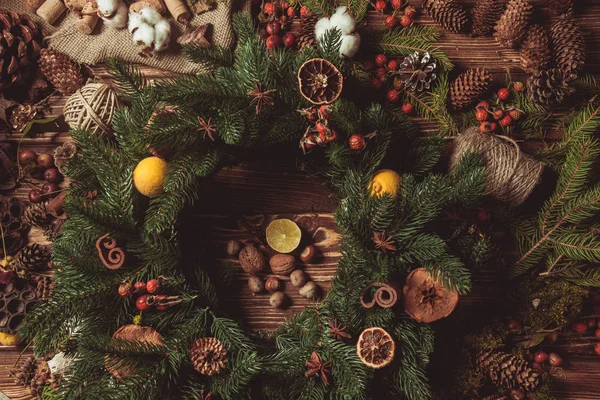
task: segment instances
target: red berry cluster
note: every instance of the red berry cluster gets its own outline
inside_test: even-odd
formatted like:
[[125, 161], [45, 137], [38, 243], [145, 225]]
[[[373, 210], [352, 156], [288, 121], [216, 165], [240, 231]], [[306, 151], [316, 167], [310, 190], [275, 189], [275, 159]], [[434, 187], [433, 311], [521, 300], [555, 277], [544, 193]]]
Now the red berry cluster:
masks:
[[[378, 54], [371, 60], [366, 60], [363, 64], [363, 69], [371, 74], [372, 78], [371, 83], [375, 89], [382, 89], [386, 83], [390, 83], [390, 77], [393, 77], [399, 69], [400, 65], [399, 61], [395, 59], [389, 60], [385, 54]], [[391, 88], [388, 89], [386, 93], [386, 98], [389, 103], [398, 103], [402, 98], [403, 83], [399, 78], [395, 77], [391, 81]], [[402, 105], [402, 112], [408, 115], [414, 111], [414, 107], [411, 103], [407, 102]]]
[[[260, 32], [261, 37], [265, 39], [267, 48], [272, 49], [277, 48], [283, 45], [287, 48], [293, 48], [296, 44], [296, 38], [294, 34], [290, 32], [285, 33], [289, 29], [290, 23], [298, 14], [295, 8], [286, 1], [272, 0], [274, 1], [265, 2], [262, 7], [262, 11], [259, 16], [259, 20], [263, 26]], [[305, 14], [308, 10], [306, 7], [302, 7]]]
[[300, 146], [305, 154], [317, 146], [325, 147], [329, 143], [338, 140], [339, 136], [337, 132], [329, 127], [329, 120], [330, 112], [327, 105], [321, 105], [319, 108], [313, 107], [301, 110], [300, 111], [313, 125], [308, 128], [300, 142]]
[[163, 278], [152, 279], [147, 282], [139, 281], [133, 284], [128, 281], [121, 283], [118, 289], [119, 295], [123, 297], [138, 296], [136, 300], [136, 308], [141, 311], [145, 311], [153, 308], [159, 311], [163, 311], [181, 302], [181, 298], [177, 296], [170, 296], [162, 294], [157, 294], [162, 286]]
[[[563, 358], [557, 353], [547, 353], [539, 348], [536, 350], [534, 349], [532, 353], [527, 353], [528, 360], [532, 362], [532, 367], [541, 372], [543, 371], [546, 363], [547, 363], [553, 368], [562, 366], [563, 362]], [[516, 334], [523, 334], [523, 325], [517, 320], [513, 319], [508, 321], [506, 326], [511, 333]], [[558, 339], [558, 333], [555, 331], [546, 334], [540, 346], [553, 345]]]
[[523, 112], [514, 107], [505, 107], [501, 104], [499, 104], [495, 107], [491, 107], [487, 101], [482, 101], [476, 106], [475, 119], [481, 122], [480, 127], [480, 131], [486, 133], [491, 133], [496, 131], [499, 126], [506, 128], [511, 126], [523, 117]]
[[383, 14], [390, 8], [393, 12], [385, 18], [385, 26], [389, 29], [397, 28], [398, 26], [407, 27], [411, 26], [418, 10], [412, 6], [408, 5], [408, 2], [401, 0], [393, 0], [389, 1], [383, 0], [377, 0], [372, 6], [379, 12]]
[[[33, 203], [38, 203], [44, 200], [55, 197], [60, 191], [58, 184], [63, 180], [63, 176], [54, 165], [54, 158], [51, 154], [47, 153], [36, 154], [36, 152], [30, 149], [21, 151], [18, 155], [18, 161], [21, 166], [32, 178], [47, 181], [39, 188], [33, 188], [29, 193], [29, 200]], [[34, 182], [26, 182], [33, 186]]]
[[586, 335], [593, 334], [595, 338], [599, 339], [599, 341], [595, 343], [594, 350], [596, 354], [600, 356], [600, 291], [592, 290], [590, 293], [591, 301], [592, 305], [593, 315], [599, 318], [589, 317], [575, 322], [571, 325], [571, 329], [575, 332], [579, 334]]

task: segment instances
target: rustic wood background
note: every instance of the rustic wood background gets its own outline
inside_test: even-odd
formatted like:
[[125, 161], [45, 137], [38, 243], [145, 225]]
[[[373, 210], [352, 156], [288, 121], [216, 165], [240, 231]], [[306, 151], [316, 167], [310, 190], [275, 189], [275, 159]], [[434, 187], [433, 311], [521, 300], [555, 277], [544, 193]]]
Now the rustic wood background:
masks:
[[[326, 292], [334, 275], [339, 254], [337, 243], [339, 238], [332, 215], [336, 205], [329, 191], [320, 180], [301, 171], [296, 163], [275, 154], [260, 154], [256, 161], [223, 170], [205, 184], [204, 195], [187, 226], [196, 233], [199, 243], [215, 245], [215, 260], [226, 260], [225, 243], [231, 239], [250, 240], [255, 233], [247, 228], [249, 223], [263, 229], [272, 219], [283, 217], [294, 219], [302, 226], [305, 241], [314, 243], [320, 254], [319, 259], [304, 268], [314, 281]], [[559, 352], [567, 360], [564, 373], [557, 374], [554, 393], [560, 400], [599, 400], [600, 358], [593, 353], [593, 346], [597, 339], [569, 334], [547, 350]], [[500, 48], [491, 37], [471, 38], [466, 35], [443, 32], [438, 45], [455, 64], [458, 71], [476, 67], [485, 67], [495, 75], [498, 86], [503, 84], [505, 67], [510, 67], [513, 79], [525, 81], [526, 77], [520, 70], [518, 52]], [[474, 273], [473, 292], [462, 298], [459, 309], [448, 319], [437, 324], [439, 346], [442, 351], [436, 353], [434, 361], [439, 362], [448, 370], [452, 367], [451, 355], [444, 352], [443, 347], [453, 341], [453, 327], [490, 313], [498, 302], [503, 289], [502, 273], [488, 271]], [[251, 296], [245, 285], [246, 275], [237, 268], [237, 290], [233, 290], [225, 305], [248, 328], [256, 330], [275, 330], [293, 311], [299, 311], [309, 303], [287, 282], [284, 290], [292, 299], [292, 306], [286, 311], [273, 310], [269, 305], [267, 295]], [[586, 69], [600, 77], [600, 1], [588, 0], [577, 3], [576, 16], [585, 36], [587, 48]], [[21, 139], [19, 134], [1, 134], [0, 139], [16, 144], [21, 141], [21, 149], [30, 148], [38, 152], [50, 152], [68, 139], [67, 126], [59, 119], [59, 123], [43, 127], [35, 136]], [[0, 400], [3, 394], [14, 399], [27, 399], [27, 390], [13, 387], [12, 380], [5, 377], [4, 371], [20, 355], [18, 350], [6, 348], [0, 353]], [[561, 137], [551, 134], [546, 141], [530, 140], [521, 143], [524, 151], [531, 152]], [[60, 115], [66, 98], [53, 95], [50, 100], [51, 110], [47, 115]], [[173, 75], [167, 72], [141, 66], [149, 79], [161, 79]], [[383, 19], [374, 12], [370, 12], [365, 22], [371, 27], [383, 27]], [[99, 79], [111, 83], [111, 77], [102, 65], [90, 67]], [[415, 118], [424, 135], [435, 132], [436, 124]], [[537, 18], [548, 18], [542, 0], [532, 0], [537, 6]], [[22, 187], [9, 195], [27, 199], [28, 188]], [[434, 24], [428, 16], [420, 14], [415, 24], [428, 25]], [[566, 107], [555, 114], [562, 115], [571, 111]], [[463, 0], [464, 5], [472, 6], [475, 0]], [[410, 0], [419, 9], [420, 1]]]

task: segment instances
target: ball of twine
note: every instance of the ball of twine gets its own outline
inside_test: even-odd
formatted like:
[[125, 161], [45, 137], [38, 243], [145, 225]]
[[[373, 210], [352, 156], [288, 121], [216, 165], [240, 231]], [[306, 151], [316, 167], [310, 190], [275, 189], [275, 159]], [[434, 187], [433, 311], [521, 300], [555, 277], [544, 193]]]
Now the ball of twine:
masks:
[[472, 127], [457, 137], [455, 149], [451, 159], [451, 168], [454, 169], [466, 153], [474, 151], [482, 155], [486, 170], [486, 194], [515, 206], [522, 204], [528, 197], [540, 180], [544, 167], [542, 163], [523, 153], [514, 140], [504, 136], [499, 136], [483, 133], [476, 127]]
[[104, 135], [112, 135], [111, 122], [118, 103], [118, 99], [116, 93], [110, 86], [100, 83], [88, 83], [70, 96], [65, 105], [63, 112], [66, 122], [73, 128], [80, 128]]

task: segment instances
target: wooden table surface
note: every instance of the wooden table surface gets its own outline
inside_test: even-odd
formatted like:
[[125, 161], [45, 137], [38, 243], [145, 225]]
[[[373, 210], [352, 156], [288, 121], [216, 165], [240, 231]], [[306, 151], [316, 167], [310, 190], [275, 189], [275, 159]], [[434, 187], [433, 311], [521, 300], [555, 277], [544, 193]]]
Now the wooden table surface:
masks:
[[[315, 263], [306, 266], [306, 270], [313, 280], [326, 292], [334, 275], [339, 254], [338, 245], [339, 238], [332, 215], [336, 205], [329, 191], [318, 178], [309, 176], [301, 170], [295, 162], [287, 161], [277, 154], [262, 154], [259, 160], [223, 170], [204, 184], [203, 194], [193, 215], [185, 224], [202, 245], [213, 245], [217, 250], [213, 258], [220, 260], [226, 259], [224, 245], [230, 239], [250, 239], [253, 233], [247, 228], [248, 224], [264, 228], [269, 221], [279, 217], [287, 217], [296, 220], [303, 229], [305, 239], [313, 242], [322, 255]], [[557, 342], [554, 349], [567, 359], [566, 374], [557, 375], [554, 393], [559, 400], [585, 400], [600, 399], [600, 358], [593, 353], [593, 345], [597, 340], [571, 335]], [[517, 52], [499, 47], [491, 37], [477, 38], [443, 32], [438, 45], [450, 58], [458, 70], [475, 67], [485, 67], [491, 71], [499, 84], [504, 81], [504, 67], [510, 67], [514, 80], [525, 80], [525, 75], [520, 71]], [[226, 300], [226, 308], [251, 330], [274, 330], [290, 313], [301, 310], [307, 303], [288, 282], [284, 290], [292, 299], [292, 306], [284, 312], [270, 308], [267, 295], [251, 296], [245, 285], [246, 275], [237, 267], [238, 285], [232, 296]], [[437, 326], [441, 345], [451, 341], [452, 326], [460, 325], [463, 320], [490, 313], [490, 308], [501, 298], [502, 286], [501, 273], [490, 271], [475, 272], [472, 292], [462, 298], [460, 306], [455, 314]], [[600, 77], [600, 1], [589, 0], [578, 2], [577, 18], [584, 33], [587, 47], [586, 70]], [[20, 148], [31, 148], [39, 152], [50, 151], [68, 139], [66, 126], [62, 123], [57, 127], [47, 127], [34, 136], [22, 140]], [[23, 398], [24, 392], [11, 387], [11, 380], [4, 379], [4, 373], [0, 370], [0, 390], [12, 398]], [[0, 369], [5, 369], [18, 355], [15, 349], [0, 352]], [[50, 114], [60, 115], [66, 98], [54, 95], [50, 100], [51, 108]], [[161, 79], [171, 74], [159, 70], [141, 67], [150, 79]], [[543, 146], [540, 140], [530, 140], [521, 144], [523, 149], [530, 152]], [[435, 124], [416, 118], [424, 135], [436, 130]], [[366, 18], [369, 26], [383, 26], [383, 20], [373, 12]], [[102, 66], [93, 66], [93, 70], [100, 79], [110, 82], [111, 78]], [[431, 18], [421, 14], [416, 20], [417, 24], [432, 25]], [[5, 134], [0, 138], [16, 143], [20, 140], [19, 134]], [[28, 188], [21, 188], [11, 194], [26, 200]], [[533, 0], [534, 5], [544, 5], [542, 0]], [[472, 5], [475, 0], [463, 0], [464, 4]], [[551, 134], [548, 141], [561, 139]], [[541, 6], [540, 15], [546, 15], [546, 10]], [[419, 5], [420, 1], [410, 0], [412, 4]], [[570, 111], [564, 108], [559, 115]]]

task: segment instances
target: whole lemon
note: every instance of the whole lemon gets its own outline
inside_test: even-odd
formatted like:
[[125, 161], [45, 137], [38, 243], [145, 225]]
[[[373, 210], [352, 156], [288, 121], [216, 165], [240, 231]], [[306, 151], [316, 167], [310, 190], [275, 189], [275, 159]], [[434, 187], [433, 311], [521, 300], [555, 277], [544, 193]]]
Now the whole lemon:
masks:
[[0, 344], [1, 344], [5, 346], [14, 346], [18, 344], [19, 344], [19, 340], [16, 334], [1, 333], [0, 331]]
[[372, 179], [370, 186], [371, 192], [371, 196], [380, 196], [386, 193], [394, 197], [396, 197], [397, 192], [401, 179], [400, 175], [396, 172], [392, 170], [387, 169], [383, 169], [376, 172]]
[[133, 172], [133, 182], [137, 190], [142, 194], [148, 197], [154, 197], [164, 193], [164, 189], [163, 185], [168, 166], [167, 162], [160, 158], [156, 157], [147, 157], [139, 162]]

